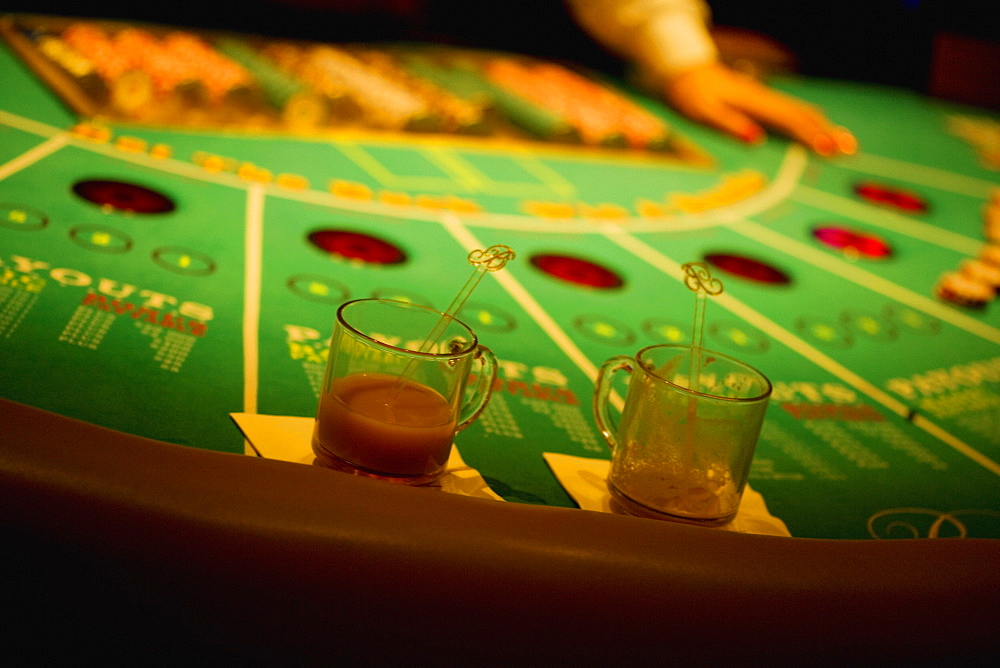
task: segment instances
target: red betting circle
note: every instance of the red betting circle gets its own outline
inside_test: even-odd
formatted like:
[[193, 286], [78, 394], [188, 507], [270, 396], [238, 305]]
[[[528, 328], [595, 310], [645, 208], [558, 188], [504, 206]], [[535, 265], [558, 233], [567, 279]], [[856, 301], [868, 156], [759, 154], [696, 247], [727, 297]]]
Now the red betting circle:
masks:
[[358, 260], [371, 264], [398, 264], [406, 261], [406, 254], [398, 246], [387, 241], [364, 233], [335, 229], [316, 230], [308, 235], [309, 242], [324, 252], [344, 258], [354, 260]]
[[162, 214], [174, 211], [176, 207], [173, 201], [165, 195], [149, 188], [137, 184], [113, 180], [96, 179], [80, 181], [72, 185], [72, 191], [80, 197], [95, 204], [116, 210], [144, 214]]
[[531, 257], [529, 262], [542, 272], [562, 281], [581, 286], [600, 289], [612, 289], [619, 288], [624, 285], [623, 279], [613, 270], [588, 260], [571, 256], [555, 254], [542, 254]]
[[873, 204], [894, 208], [907, 213], [926, 213], [929, 207], [925, 199], [918, 194], [904, 189], [875, 182], [861, 182], [854, 186], [855, 194]]
[[722, 271], [728, 274], [759, 283], [784, 285], [792, 282], [790, 276], [778, 268], [759, 260], [747, 256], [725, 253], [711, 253], [704, 256], [705, 261]]
[[885, 240], [875, 235], [841, 226], [833, 225], [813, 228], [813, 236], [822, 243], [835, 249], [854, 252], [861, 256], [874, 259], [883, 259], [892, 255], [892, 248]]

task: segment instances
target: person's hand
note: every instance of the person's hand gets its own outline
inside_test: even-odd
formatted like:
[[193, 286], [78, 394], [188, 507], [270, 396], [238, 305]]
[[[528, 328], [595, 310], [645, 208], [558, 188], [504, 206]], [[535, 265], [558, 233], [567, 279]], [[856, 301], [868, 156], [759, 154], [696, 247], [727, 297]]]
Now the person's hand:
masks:
[[796, 98], [783, 94], [748, 76], [730, 69], [720, 63], [708, 63], [681, 72], [666, 80], [664, 93], [668, 101], [681, 113], [696, 121], [715, 128], [749, 143], [758, 143], [764, 140], [766, 127], [777, 131], [805, 145], [820, 155], [827, 157], [839, 154], [851, 154], [857, 151], [857, 142], [849, 131], [831, 123], [817, 107]]

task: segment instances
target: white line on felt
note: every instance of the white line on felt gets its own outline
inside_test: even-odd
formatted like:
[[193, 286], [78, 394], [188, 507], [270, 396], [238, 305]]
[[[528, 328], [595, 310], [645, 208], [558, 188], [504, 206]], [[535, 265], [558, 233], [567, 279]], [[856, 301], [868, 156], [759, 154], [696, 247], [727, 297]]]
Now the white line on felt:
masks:
[[729, 225], [730, 229], [744, 236], [803, 260], [847, 280], [944, 321], [993, 343], [1000, 343], [1000, 330], [925, 296], [921, 295], [877, 275], [794, 239], [788, 237], [760, 224], [747, 220], [742, 220]]
[[247, 191], [244, 246], [245, 256], [244, 284], [243, 343], [244, 377], [244, 412], [253, 414], [257, 412], [258, 393], [259, 335], [261, 284], [263, 218], [265, 194], [264, 189], [258, 184], [253, 184]]
[[[841, 215], [900, 234], [915, 238], [940, 247], [950, 249], [966, 255], [977, 255], [984, 243], [983, 239], [976, 239], [956, 233], [944, 228], [816, 189], [805, 185], [800, 185], [791, 196], [793, 200]], [[976, 224], [983, 222], [977, 219]]]
[[[0, 111], [0, 123], [33, 134], [54, 139], [60, 136], [66, 137], [66, 141], [81, 149], [118, 159], [122, 161], [140, 165], [162, 172], [240, 189], [247, 188], [247, 181], [235, 174], [224, 172], [212, 172], [195, 164], [172, 158], [157, 158], [142, 152], [134, 153], [124, 151], [110, 143], [100, 142], [79, 138], [64, 130], [36, 122], [26, 118]], [[279, 186], [272, 186], [276, 191]]]
[[915, 414], [912, 419], [913, 424], [929, 433], [959, 452], [995, 474], [1000, 476], [1000, 465], [943, 429], [920, 414]]
[[[583, 373], [592, 381], [596, 380], [597, 368], [557, 323], [509, 271], [502, 270], [495, 272], [491, 272], [504, 288]], [[469, 251], [485, 248], [482, 244], [454, 214], [445, 214], [442, 218], [443, 225], [461, 245]]]
[[69, 140], [69, 136], [64, 134], [57, 134], [28, 151], [0, 166], [0, 181], [15, 173], [31, 165], [53, 153], [65, 146]]
[[997, 185], [986, 180], [959, 174], [930, 166], [918, 164], [898, 159], [875, 155], [868, 153], [860, 153], [837, 164], [839, 166], [855, 171], [870, 173], [888, 177], [898, 181], [904, 181], [964, 195], [986, 199], [991, 188]]
[[761, 212], [779, 204], [789, 197], [798, 184], [803, 173], [808, 164], [809, 156], [806, 150], [801, 145], [793, 143], [789, 145], [779, 169], [770, 183], [765, 189], [743, 200], [721, 208], [708, 214], [719, 220], [728, 220]]
[[[797, 353], [903, 418], [910, 419], [911, 411], [907, 406], [862, 377], [828, 356], [757, 311], [728, 294], [724, 293], [714, 297], [713, 301], [751, 325], [759, 329]], [[620, 229], [610, 225], [604, 228], [605, 236], [625, 250], [648, 263], [679, 282], [685, 280], [681, 265], [643, 242]], [[967, 457], [1000, 476], [1000, 465], [922, 416], [916, 415], [912, 421], [915, 425]]]
[[[776, 204], [789, 195], [808, 162], [808, 153], [798, 144], [789, 144], [782, 163], [770, 184], [762, 191], [732, 205], [698, 214], [688, 214], [660, 219], [634, 217], [619, 221], [639, 232], [675, 232], [712, 227], [735, 218], [752, 215]], [[78, 148], [167, 173], [243, 190], [248, 182], [234, 173], [209, 171], [198, 165], [174, 158], [155, 158], [145, 153], [127, 153], [111, 144], [76, 138], [62, 129], [0, 110], [0, 123], [43, 137], [66, 133], [69, 141]], [[470, 226], [565, 234], [595, 234], [602, 223], [588, 219], [558, 220], [554, 221], [518, 214], [480, 213], [470, 217], [463, 224]], [[400, 215], [400, 207], [372, 201], [353, 201], [324, 191], [287, 189], [275, 184], [262, 184], [267, 195], [364, 213], [387, 215]], [[410, 220], [438, 221], [438, 211], [409, 207], [402, 212]]]
[[62, 128], [53, 126], [5, 111], [0, 110], [0, 123], [25, 132], [45, 137], [53, 136], [66, 131]]

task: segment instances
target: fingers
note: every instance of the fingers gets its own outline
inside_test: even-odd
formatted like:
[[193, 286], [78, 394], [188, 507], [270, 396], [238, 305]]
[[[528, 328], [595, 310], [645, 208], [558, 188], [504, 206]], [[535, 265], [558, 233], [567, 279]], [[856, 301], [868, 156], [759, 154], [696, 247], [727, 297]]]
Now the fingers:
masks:
[[830, 122], [820, 109], [803, 101], [776, 91], [753, 79], [714, 63], [681, 73], [667, 83], [665, 93], [678, 110], [693, 119], [720, 130], [748, 143], [757, 143], [764, 139], [764, 127], [768, 127], [802, 143], [818, 154], [827, 157], [839, 154], [854, 154], [857, 150], [857, 141], [849, 131]]
[[839, 152], [846, 155], [854, 155], [859, 150], [859, 144], [856, 138], [850, 131], [845, 128], [838, 128], [834, 135], [834, 141]]
[[748, 81], [734, 90], [736, 94], [726, 98], [730, 103], [768, 127], [772, 128], [800, 142], [818, 154], [827, 157], [840, 153], [853, 154], [857, 149], [857, 141], [849, 131], [830, 122], [820, 110], [812, 105], [773, 90], [755, 81]]
[[749, 115], [727, 101], [718, 91], [726, 85], [711, 70], [699, 69], [689, 71], [667, 81], [665, 94], [677, 110], [691, 119], [726, 133], [746, 143], [758, 143], [765, 138], [764, 128]]
[[693, 101], [680, 110], [691, 118], [732, 136], [747, 144], [756, 144], [761, 142], [765, 139], [766, 133], [763, 127], [747, 114], [732, 106], [715, 100], [706, 99]]

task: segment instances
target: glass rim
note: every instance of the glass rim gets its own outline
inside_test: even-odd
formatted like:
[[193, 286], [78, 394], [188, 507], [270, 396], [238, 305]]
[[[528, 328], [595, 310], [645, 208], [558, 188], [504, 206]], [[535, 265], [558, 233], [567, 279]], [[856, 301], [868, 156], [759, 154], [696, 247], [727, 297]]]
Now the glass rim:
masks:
[[640, 369], [657, 381], [668, 385], [686, 394], [726, 402], [749, 403], [760, 402], [769, 399], [773, 391], [773, 384], [765, 374], [753, 366], [731, 355], [703, 347], [697, 349], [701, 350], [703, 357], [706, 353], [722, 358], [747, 370], [764, 381], [765, 387], [762, 392], [750, 397], [726, 397], [690, 388], [671, 381], [645, 366], [642, 362], [643, 355], [649, 351], [660, 349], [672, 349], [692, 351], [697, 348], [691, 344], [654, 344], [639, 350], [635, 355], [635, 359]]
[[[474, 353], [479, 346], [478, 338], [474, 330], [455, 316], [448, 316], [444, 313], [428, 306], [400, 300], [373, 297], [350, 300], [337, 307], [336, 320], [342, 326], [354, 337], [361, 339], [379, 348], [386, 349], [398, 354], [419, 358], [444, 360], [462, 357]], [[424, 352], [401, 347], [376, 339], [361, 331], [347, 321], [344, 313], [348, 308], [361, 303], [379, 303], [402, 310], [417, 310], [443, 318], [447, 317], [452, 323], [456, 323], [469, 334], [470, 338], [462, 349], [456, 352]], [[428, 331], [425, 335], [430, 335], [432, 331]]]

